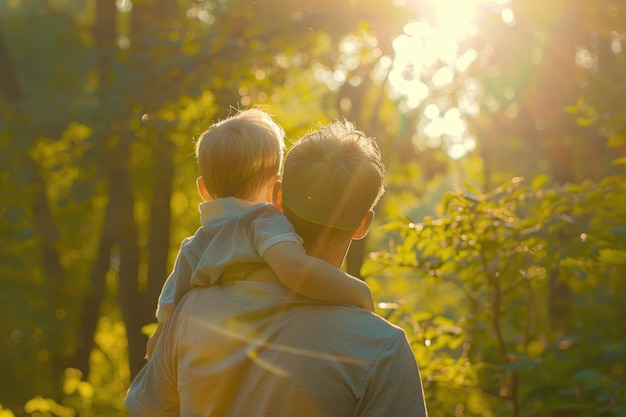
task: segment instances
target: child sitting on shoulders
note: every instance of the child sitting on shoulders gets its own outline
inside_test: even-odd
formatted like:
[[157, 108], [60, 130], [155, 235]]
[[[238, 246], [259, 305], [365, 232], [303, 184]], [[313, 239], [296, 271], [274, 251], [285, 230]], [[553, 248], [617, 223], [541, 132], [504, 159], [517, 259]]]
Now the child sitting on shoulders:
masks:
[[147, 343], [147, 357], [151, 355], [164, 324], [184, 295], [194, 286], [210, 286], [219, 283], [228, 267], [244, 264], [269, 265], [284, 286], [302, 295], [322, 301], [351, 304], [373, 311], [374, 307], [371, 291], [363, 281], [343, 272], [325, 261], [307, 255], [290, 222], [271, 201], [275, 185], [280, 179], [284, 148], [284, 131], [267, 113], [258, 109], [248, 109], [217, 123], [201, 135], [196, 144], [196, 156], [201, 175], [197, 180], [197, 187], [203, 202], [199, 205], [201, 226], [194, 235], [183, 241], [172, 272], [164, 284], [157, 307], [157, 330]]

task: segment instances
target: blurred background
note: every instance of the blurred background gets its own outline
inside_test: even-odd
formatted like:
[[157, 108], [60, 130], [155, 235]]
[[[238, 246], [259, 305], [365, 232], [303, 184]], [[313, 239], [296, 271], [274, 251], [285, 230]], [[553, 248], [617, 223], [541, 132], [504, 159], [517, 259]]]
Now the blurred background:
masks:
[[194, 140], [213, 123], [239, 109], [255, 106], [268, 110], [285, 129], [290, 143], [320, 123], [344, 117], [378, 141], [387, 167], [388, 191], [377, 209], [376, 223], [366, 240], [353, 244], [344, 269], [370, 284], [381, 315], [406, 329], [422, 372], [428, 408], [432, 416], [626, 416], [626, 169], [626, 3], [616, 0], [211, 0], [1, 0], [0, 5], [0, 230], [3, 242], [0, 259], [0, 416], [127, 416], [122, 402], [128, 385], [141, 366], [160, 288], [170, 271], [180, 242], [199, 226]]

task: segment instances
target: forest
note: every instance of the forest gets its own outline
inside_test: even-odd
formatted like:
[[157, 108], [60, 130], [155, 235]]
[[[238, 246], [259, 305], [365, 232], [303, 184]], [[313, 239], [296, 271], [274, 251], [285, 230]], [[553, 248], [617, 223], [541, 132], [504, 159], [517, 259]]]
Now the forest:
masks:
[[343, 268], [366, 281], [372, 290], [378, 314], [405, 329], [419, 365], [430, 415], [440, 417], [609, 417], [626, 416], [626, 191], [626, 4], [617, 0], [111, 0], [0, 0], [0, 231], [3, 242], [0, 255], [0, 417], [41, 416], [129, 416], [122, 402], [131, 380], [143, 366], [147, 337], [154, 328], [156, 301], [183, 238], [193, 234], [199, 223], [194, 144], [200, 133], [238, 109], [257, 107], [267, 110], [284, 127], [290, 144], [320, 123], [345, 117], [378, 142], [385, 162], [387, 190], [376, 210], [375, 224], [365, 240], [353, 243]]

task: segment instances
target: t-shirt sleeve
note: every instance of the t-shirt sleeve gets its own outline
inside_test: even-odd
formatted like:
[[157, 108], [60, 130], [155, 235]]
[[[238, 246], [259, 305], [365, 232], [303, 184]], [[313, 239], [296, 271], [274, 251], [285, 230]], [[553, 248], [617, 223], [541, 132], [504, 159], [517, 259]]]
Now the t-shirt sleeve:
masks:
[[262, 259], [265, 251], [274, 244], [281, 242], [292, 242], [301, 244], [302, 240], [295, 232], [294, 228], [285, 216], [275, 206], [267, 204], [260, 209], [251, 223], [252, 233], [252, 242], [255, 249]]
[[164, 323], [171, 314], [174, 309], [174, 299], [176, 275], [173, 271], [168, 277], [165, 282], [160, 294], [157, 305], [156, 314], [157, 321], [160, 323]]
[[401, 332], [387, 343], [371, 369], [364, 394], [360, 400], [356, 414], [362, 417], [389, 416], [418, 417], [428, 417], [422, 384], [418, 366], [405, 334]]

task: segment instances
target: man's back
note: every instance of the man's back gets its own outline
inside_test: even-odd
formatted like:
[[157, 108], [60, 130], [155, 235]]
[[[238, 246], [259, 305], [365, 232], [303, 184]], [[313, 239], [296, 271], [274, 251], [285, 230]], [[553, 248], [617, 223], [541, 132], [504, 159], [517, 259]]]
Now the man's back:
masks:
[[[217, 286], [196, 288], [186, 295], [167, 322], [152, 357], [131, 385], [125, 401], [133, 417], [151, 416], [290, 417], [371, 417], [375, 416], [426, 417], [425, 403], [417, 364], [403, 331], [370, 312], [351, 306], [324, 304], [297, 295], [278, 284], [277, 278], [262, 267], [252, 272], [238, 273], [225, 278], [226, 283]], [[274, 202], [283, 212], [301, 238], [307, 254], [323, 260], [337, 268], [341, 266], [352, 240], [365, 237], [374, 215], [373, 208], [384, 190], [384, 169], [379, 150], [373, 139], [356, 130], [350, 122], [342, 121], [319, 127], [292, 146], [285, 159], [282, 184], [274, 188]]]
[[145, 367], [134, 383], [126, 403], [133, 415], [168, 415], [197, 416], [312, 416], [426, 416], [419, 373], [404, 332], [375, 315], [357, 307], [324, 304], [296, 295], [280, 285], [262, 282], [239, 281], [221, 286], [193, 289], [183, 300], [172, 317], [149, 365]]

